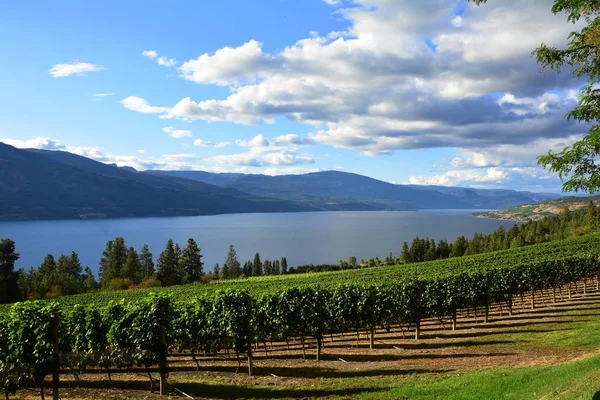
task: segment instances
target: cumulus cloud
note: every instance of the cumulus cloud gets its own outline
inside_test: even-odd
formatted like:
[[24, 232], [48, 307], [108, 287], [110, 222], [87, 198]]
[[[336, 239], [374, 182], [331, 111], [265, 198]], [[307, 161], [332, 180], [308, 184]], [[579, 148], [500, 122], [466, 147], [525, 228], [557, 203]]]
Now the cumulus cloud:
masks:
[[193, 136], [191, 131], [187, 130], [178, 130], [174, 128], [169, 126], [170, 127], [166, 127], [162, 128], [163, 132], [168, 133], [171, 137], [179, 139], [180, 138], [190, 137]]
[[[370, 156], [388, 154], [402, 149], [453, 148], [461, 150], [464, 156], [453, 163], [463, 169], [474, 167], [520, 166], [546, 151], [541, 145], [567, 142], [586, 131], [588, 127], [565, 122], [564, 115], [574, 104], [573, 94], [579, 84], [566, 70], [564, 74], [542, 73], [529, 53], [542, 42], [550, 46], [564, 46], [574, 25], [566, 23], [564, 15], [553, 15], [546, 0], [509, 0], [476, 6], [469, 2], [460, 16], [454, 14], [454, 2], [426, 1], [357, 0], [341, 2], [324, 0], [341, 7], [335, 12], [347, 21], [348, 27], [343, 31], [320, 34], [314, 33], [276, 52], [265, 52], [260, 42], [252, 39], [237, 47], [226, 47], [202, 54], [183, 63], [178, 69], [183, 79], [197, 83], [227, 86], [231, 92], [223, 98], [195, 99], [186, 97], [170, 107], [156, 107], [137, 97], [135, 111], [160, 114], [161, 118], [208, 121], [223, 121], [249, 125], [275, 122], [277, 118], [283, 116], [294, 122], [312, 127], [312, 131], [305, 139], [292, 134], [273, 139], [272, 145], [301, 145], [317, 143], [357, 151]], [[538, 147], [542, 152], [534, 154], [508, 150]], [[238, 156], [237, 160], [251, 160], [251, 155]]]
[[316, 143], [310, 138], [306, 137], [302, 137], [296, 134], [287, 134], [276, 137], [274, 140], [274, 143], [284, 145], [310, 145]]
[[48, 70], [49, 74], [56, 78], [61, 77], [67, 77], [73, 75], [77, 75], [82, 76], [90, 72], [99, 72], [104, 68], [99, 65], [77, 61], [72, 61], [74, 62], [57, 64], [53, 66]]
[[198, 83], [209, 84], [226, 85], [237, 82], [241, 79], [253, 79], [270, 65], [272, 58], [262, 52], [261, 43], [252, 40], [236, 48], [225, 47], [218, 50], [212, 55], [207, 53], [203, 54], [196, 59], [183, 63], [179, 70], [185, 79]]
[[163, 56], [159, 56], [157, 52], [154, 50], [145, 50], [142, 52], [142, 56], [146, 57], [151, 60], [155, 60], [156, 59], [157, 64], [162, 65], [160, 66], [172, 67], [176, 65], [176, 60], [172, 58], [168, 58]]
[[409, 180], [410, 184], [423, 185], [457, 186], [467, 183], [471, 184], [492, 183], [501, 183], [505, 181], [509, 178], [510, 174], [508, 171], [499, 168], [493, 167], [483, 172], [482, 171], [473, 169], [469, 170], [455, 170], [447, 171], [441, 175], [425, 176], [411, 176]]
[[228, 142], [215, 142], [207, 141], [200, 139], [196, 139], [193, 144], [198, 147], [206, 147], [223, 148], [228, 146], [232, 143]]
[[154, 50], [145, 50], [142, 52], [142, 56], [146, 57], [150, 59], [155, 59], [157, 56], [158, 55], [156, 51]]
[[262, 134], [257, 134], [253, 139], [249, 140], [244, 140], [240, 139], [236, 140], [236, 144], [237, 144], [242, 147], [252, 147], [254, 148], [267, 147], [271, 144], [270, 143], [266, 137]]
[[49, 150], [66, 150], [66, 147], [62, 145], [59, 141], [55, 140], [45, 137], [37, 137], [37, 138], [25, 140], [12, 139], [8, 138], [0, 138], [0, 142], [19, 148], [27, 148]]
[[251, 151], [244, 153], [221, 155], [204, 159], [207, 161], [221, 165], [236, 166], [263, 167], [261, 166], [286, 166], [297, 165], [314, 164], [314, 160], [310, 155], [297, 153], [292, 151], [280, 150], [282, 151], [259, 152]]
[[146, 114], [162, 114], [168, 112], [168, 107], [161, 107], [151, 106], [145, 99], [134, 96], [130, 96], [120, 101], [124, 107], [134, 111]]

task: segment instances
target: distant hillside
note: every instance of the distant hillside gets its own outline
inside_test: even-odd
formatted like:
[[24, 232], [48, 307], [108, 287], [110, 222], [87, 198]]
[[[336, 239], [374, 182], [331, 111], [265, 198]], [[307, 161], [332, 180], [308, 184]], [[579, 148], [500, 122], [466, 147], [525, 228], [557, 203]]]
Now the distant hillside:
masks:
[[219, 174], [197, 171], [148, 171], [149, 173], [189, 179], [229, 188], [233, 188], [247, 193], [296, 202], [325, 210], [387, 210], [428, 209], [488, 209], [505, 208], [523, 204], [528, 204], [561, 197], [557, 194], [531, 193], [508, 190], [488, 190], [453, 187], [405, 185], [397, 185], [356, 174], [337, 171], [328, 171], [298, 175], [271, 176], [261, 175], [231, 174], [223, 173]]
[[20, 149], [0, 143], [0, 220], [52, 219], [200, 215], [225, 213], [258, 212], [309, 211], [315, 208], [285, 201], [268, 199], [244, 193], [232, 188], [220, 187], [196, 181], [141, 173], [129, 168], [120, 168], [98, 162], [66, 152]]
[[543, 218], [545, 216], [551, 216], [559, 214], [566, 206], [572, 211], [587, 207], [590, 201], [593, 201], [596, 205], [600, 205], [600, 195], [584, 197], [569, 196], [554, 200], [544, 201], [538, 204], [531, 204], [518, 206], [498, 211], [474, 213], [473, 215], [480, 218], [521, 221], [536, 220]]

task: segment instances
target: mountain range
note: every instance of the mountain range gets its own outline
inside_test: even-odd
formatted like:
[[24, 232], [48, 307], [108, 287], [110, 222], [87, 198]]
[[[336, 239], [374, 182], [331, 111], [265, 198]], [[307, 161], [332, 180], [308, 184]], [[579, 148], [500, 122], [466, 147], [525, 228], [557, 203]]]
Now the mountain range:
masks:
[[491, 190], [434, 186], [396, 185], [360, 175], [337, 171], [328, 171], [297, 175], [272, 176], [228, 173], [219, 174], [197, 171], [151, 171], [139, 172], [132, 168], [105, 164], [67, 152], [16, 148], [0, 142], [0, 220], [63, 219], [204, 215], [230, 213], [263, 212], [283, 212], [355, 210], [484, 209], [505, 208], [559, 198], [558, 194], [531, 193], [508, 190]]

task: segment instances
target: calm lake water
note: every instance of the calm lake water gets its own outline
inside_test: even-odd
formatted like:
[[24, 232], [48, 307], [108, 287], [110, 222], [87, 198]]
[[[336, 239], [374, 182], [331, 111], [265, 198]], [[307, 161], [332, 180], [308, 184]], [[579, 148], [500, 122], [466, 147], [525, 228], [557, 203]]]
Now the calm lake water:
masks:
[[21, 256], [16, 266], [27, 268], [40, 265], [46, 254], [58, 255], [76, 250], [83, 264], [89, 266], [96, 272], [102, 251], [107, 241], [117, 236], [124, 237], [128, 246], [132, 246], [139, 250], [143, 244], [148, 244], [156, 260], [169, 237], [183, 245], [190, 236], [198, 242], [204, 256], [205, 271], [211, 270], [215, 263], [223, 264], [230, 243], [235, 246], [242, 264], [259, 252], [262, 259], [276, 259], [287, 257], [289, 266], [308, 264], [334, 263], [353, 255], [360, 260], [375, 257], [385, 258], [391, 251], [397, 257], [403, 241], [410, 242], [414, 236], [453, 240], [460, 235], [470, 237], [477, 232], [490, 233], [500, 226], [511, 227], [514, 222], [479, 219], [469, 216], [470, 210], [434, 210], [429, 211], [371, 212], [335, 212], [219, 215], [215, 216], [97, 220], [79, 220], [12, 222], [0, 222], [0, 238], [10, 238], [16, 242], [17, 250]]

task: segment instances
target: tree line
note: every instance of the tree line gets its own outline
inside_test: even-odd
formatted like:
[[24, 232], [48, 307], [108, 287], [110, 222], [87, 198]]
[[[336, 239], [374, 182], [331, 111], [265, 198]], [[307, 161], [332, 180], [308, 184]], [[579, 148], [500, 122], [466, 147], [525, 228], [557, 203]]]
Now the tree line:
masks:
[[377, 258], [359, 261], [353, 256], [334, 265], [323, 264], [288, 267], [287, 259], [262, 261], [259, 253], [242, 265], [239, 261], [235, 247], [231, 244], [223, 265], [216, 264], [211, 272], [205, 273], [201, 250], [191, 237], [183, 248], [169, 239], [164, 250], [154, 263], [154, 257], [146, 244], [138, 251], [132, 247], [128, 247], [121, 236], [107, 242], [100, 261], [98, 282], [90, 268], [82, 266], [76, 252], [56, 258], [52, 255], [47, 255], [39, 267], [15, 271], [15, 263], [19, 258], [14, 241], [6, 239], [0, 241], [0, 303], [7, 303], [27, 299], [51, 298], [100, 290], [118, 290], [131, 288], [168, 286], [224, 279], [331, 271], [420, 262], [478, 254], [518, 247], [581, 235], [598, 229], [600, 225], [600, 214], [596, 205], [591, 201], [586, 209], [570, 211], [565, 207], [558, 216], [552, 216], [514, 226], [507, 230], [501, 226], [494, 232], [487, 235], [476, 233], [471, 240], [461, 235], [453, 242], [415, 237], [410, 245], [406, 242], [402, 244], [399, 257], [394, 257], [391, 252], [384, 260]]

